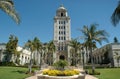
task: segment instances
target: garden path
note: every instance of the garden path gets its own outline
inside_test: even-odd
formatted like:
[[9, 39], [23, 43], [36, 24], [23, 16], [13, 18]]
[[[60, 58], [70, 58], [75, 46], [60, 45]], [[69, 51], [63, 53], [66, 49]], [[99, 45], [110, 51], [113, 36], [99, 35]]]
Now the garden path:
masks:
[[[99, 79], [91, 75], [87, 75], [86, 74], [85, 79]], [[37, 75], [33, 76], [26, 78], [27, 79], [37, 79]]]
[[[86, 74], [85, 77], [85, 79], [99, 79], [91, 75]], [[27, 79], [37, 79], [37, 73], [36, 75], [26, 78]], [[82, 72], [83, 71], [84, 71], [82, 67], [78, 68], [73, 68], [72, 66], [72, 69], [76, 69]]]

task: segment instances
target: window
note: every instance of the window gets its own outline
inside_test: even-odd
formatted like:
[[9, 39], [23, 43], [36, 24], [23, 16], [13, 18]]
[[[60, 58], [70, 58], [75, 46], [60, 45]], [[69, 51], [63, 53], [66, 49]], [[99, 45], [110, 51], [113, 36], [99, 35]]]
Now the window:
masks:
[[63, 34], [63, 31], [61, 31], [61, 34]]
[[64, 36], [66, 34], [65, 30], [64, 32]]
[[59, 28], [60, 30], [60, 25]]
[[65, 20], [64, 23], [65, 25]]
[[63, 37], [61, 37], [61, 40], [63, 40]]
[[60, 41], [60, 36], [59, 39]]
[[64, 28], [65, 30], [65, 25]]
[[60, 20], [59, 23], [60, 25]]
[[63, 45], [63, 50], [65, 50], [64, 47]]
[[61, 17], [63, 17], [63, 13], [61, 13]]
[[61, 50], [63, 50], [63, 47], [61, 47]]
[[60, 30], [59, 33], [60, 35]]
[[66, 40], [66, 37], [64, 37], [64, 40]]
[[66, 46], [65, 45], [64, 50], [67, 50]]
[[58, 50], [60, 50], [60, 47], [58, 47]]
[[63, 26], [61, 26], [61, 29], [63, 29]]

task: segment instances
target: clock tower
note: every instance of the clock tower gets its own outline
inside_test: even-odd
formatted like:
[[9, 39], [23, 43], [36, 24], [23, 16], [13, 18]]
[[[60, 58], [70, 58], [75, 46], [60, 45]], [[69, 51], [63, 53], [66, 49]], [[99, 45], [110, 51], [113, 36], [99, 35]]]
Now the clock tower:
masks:
[[71, 34], [70, 21], [70, 17], [68, 15], [67, 9], [62, 5], [57, 9], [56, 14], [54, 18], [54, 40], [53, 38], [54, 42], [55, 46], [56, 46], [56, 50], [54, 54], [53, 53], [54, 62], [60, 60], [60, 59], [65, 60], [67, 60], [68, 62], [69, 58], [69, 52], [70, 46], [69, 48], [68, 44], [71, 39]]

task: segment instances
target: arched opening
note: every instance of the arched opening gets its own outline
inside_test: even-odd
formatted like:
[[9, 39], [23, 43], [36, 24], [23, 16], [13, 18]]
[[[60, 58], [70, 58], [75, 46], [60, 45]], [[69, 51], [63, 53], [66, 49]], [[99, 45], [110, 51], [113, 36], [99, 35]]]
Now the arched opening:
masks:
[[64, 55], [60, 55], [59, 59], [61, 60], [65, 60], [65, 56]]
[[63, 13], [61, 13], [61, 17], [63, 17]]

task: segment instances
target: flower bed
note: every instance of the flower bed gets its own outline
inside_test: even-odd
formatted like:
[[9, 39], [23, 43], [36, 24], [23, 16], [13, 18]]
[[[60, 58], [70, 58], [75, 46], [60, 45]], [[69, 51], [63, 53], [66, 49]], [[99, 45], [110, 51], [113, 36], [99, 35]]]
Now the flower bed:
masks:
[[43, 73], [38, 75], [37, 78], [38, 79], [85, 79], [85, 75], [81, 74], [80, 71], [76, 70], [66, 70], [62, 71], [58, 70], [54, 70], [46, 69], [47, 70], [43, 70]]
[[51, 76], [40, 74], [37, 76], [37, 79], [85, 79], [85, 75], [81, 74], [72, 76]]
[[62, 71], [58, 70], [43, 70], [43, 75], [56, 76], [69, 76], [78, 75], [80, 72], [77, 70], [66, 70]]

